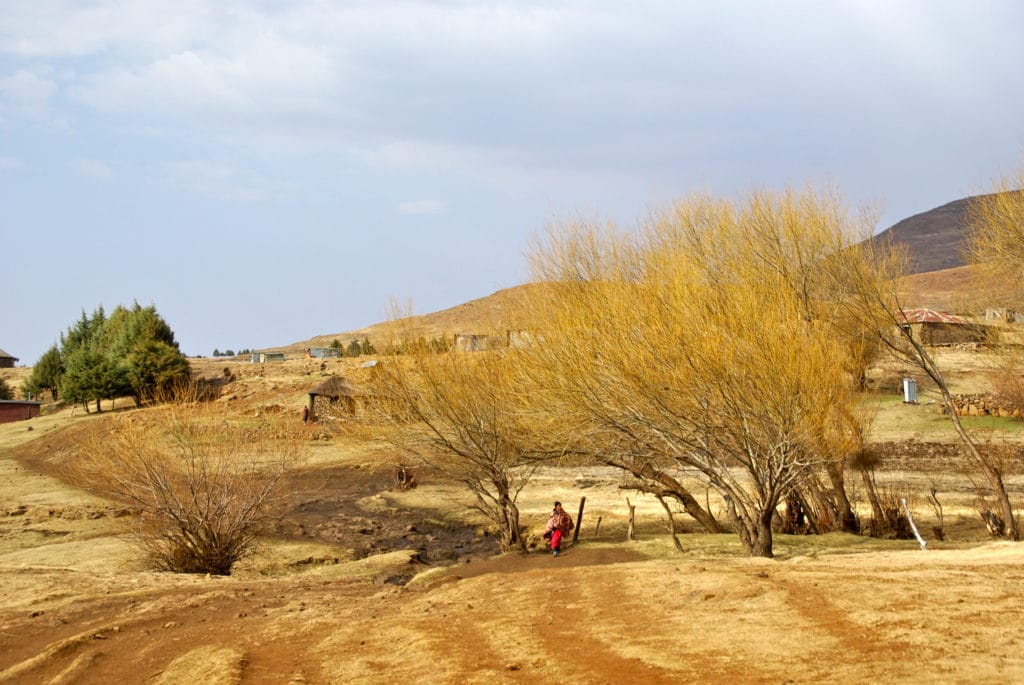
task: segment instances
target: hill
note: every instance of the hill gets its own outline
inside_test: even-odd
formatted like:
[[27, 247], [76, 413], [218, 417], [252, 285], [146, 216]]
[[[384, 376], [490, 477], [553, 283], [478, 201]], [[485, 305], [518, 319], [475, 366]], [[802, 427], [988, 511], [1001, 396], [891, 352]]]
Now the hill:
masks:
[[964, 257], [966, 242], [971, 230], [969, 211], [971, 203], [988, 195], [979, 195], [959, 199], [902, 220], [876, 235], [872, 240], [881, 241], [891, 240], [894, 244], [905, 245], [911, 258], [910, 274], [915, 274], [939, 271], [965, 266], [967, 262]]
[[969, 205], [975, 198], [970, 197], [960, 199], [904, 219], [876, 235], [874, 241], [891, 241], [895, 244], [905, 246], [911, 258], [911, 274], [924, 273], [964, 266], [966, 262], [963, 256], [968, 230], [967, 213]]
[[[422, 315], [415, 315], [402, 320], [403, 334], [429, 339], [452, 336], [457, 333], [499, 335], [504, 335], [506, 331], [524, 328], [527, 320], [526, 294], [534, 285], [526, 284], [509, 288], [439, 311]], [[352, 340], [370, 339], [376, 345], [390, 338], [388, 321], [342, 333], [319, 335], [278, 349], [287, 353], [301, 353], [306, 347], [328, 347], [335, 338], [345, 345]]]

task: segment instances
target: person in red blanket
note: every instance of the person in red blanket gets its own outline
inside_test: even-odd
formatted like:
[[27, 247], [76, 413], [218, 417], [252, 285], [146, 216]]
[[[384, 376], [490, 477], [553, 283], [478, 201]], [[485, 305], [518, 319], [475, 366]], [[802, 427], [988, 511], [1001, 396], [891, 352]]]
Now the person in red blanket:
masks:
[[549, 545], [555, 557], [559, 556], [561, 540], [566, 535], [573, 529], [574, 525], [570, 515], [563, 510], [561, 503], [556, 501], [554, 504], [554, 508], [544, 529], [544, 538], [549, 541]]

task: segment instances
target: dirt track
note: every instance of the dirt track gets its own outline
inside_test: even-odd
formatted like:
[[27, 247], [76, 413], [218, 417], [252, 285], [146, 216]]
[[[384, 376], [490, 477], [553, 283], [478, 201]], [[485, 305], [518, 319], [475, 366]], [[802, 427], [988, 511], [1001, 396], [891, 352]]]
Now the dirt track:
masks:
[[[150, 574], [123, 576], [36, 569], [33, 583], [48, 586], [52, 595], [15, 608], [5, 596], [0, 639], [0, 680], [7, 682], [310, 682], [571, 682], [808, 682], [943, 681], [1010, 682], [1024, 678], [1023, 554], [1017, 545], [1002, 544], [965, 552], [859, 554], [778, 562], [756, 560], [614, 561], [604, 549], [578, 548], [556, 560], [542, 554], [488, 562], [486, 573], [439, 580], [435, 586], [413, 591], [377, 585], [371, 580], [175, 578]], [[25, 570], [2, 569], [5, 588]], [[219, 681], [202, 677], [219, 669], [226, 674]]]

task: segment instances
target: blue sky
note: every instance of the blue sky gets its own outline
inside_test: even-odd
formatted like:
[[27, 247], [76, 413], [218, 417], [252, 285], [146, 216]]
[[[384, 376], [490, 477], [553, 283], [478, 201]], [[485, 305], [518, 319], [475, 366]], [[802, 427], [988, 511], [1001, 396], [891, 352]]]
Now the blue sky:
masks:
[[880, 226], [983, 189], [990, 178], [1019, 164], [1024, 140], [1024, 96], [1018, 69], [1024, 62], [1024, 5], [1010, 2], [502, 2], [275, 1], [139, 2], [7, 0], [0, 16], [0, 258], [6, 295], [0, 299], [0, 347], [31, 365], [82, 310], [137, 301], [158, 306], [187, 354], [210, 354], [214, 348], [271, 347], [382, 321], [393, 297], [427, 313], [522, 282], [529, 239], [562, 216], [599, 216], [630, 224], [650, 210], [696, 190], [732, 195], [755, 187], [834, 182], [852, 203], [875, 202], [882, 208]]

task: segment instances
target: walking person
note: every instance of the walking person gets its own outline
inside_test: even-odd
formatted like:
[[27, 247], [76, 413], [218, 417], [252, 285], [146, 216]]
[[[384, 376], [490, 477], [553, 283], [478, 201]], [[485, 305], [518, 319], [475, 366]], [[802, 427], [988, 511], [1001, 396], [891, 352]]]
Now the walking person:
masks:
[[549, 541], [549, 546], [555, 558], [559, 555], [561, 542], [562, 538], [566, 535], [573, 529], [574, 525], [570, 515], [563, 510], [561, 502], [555, 501], [554, 508], [544, 529], [544, 538]]

